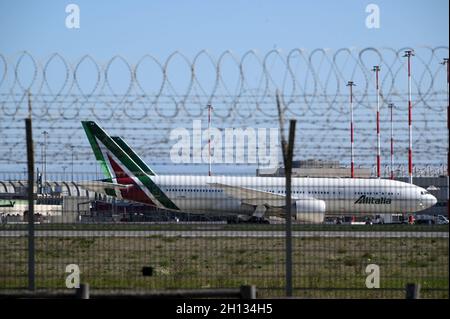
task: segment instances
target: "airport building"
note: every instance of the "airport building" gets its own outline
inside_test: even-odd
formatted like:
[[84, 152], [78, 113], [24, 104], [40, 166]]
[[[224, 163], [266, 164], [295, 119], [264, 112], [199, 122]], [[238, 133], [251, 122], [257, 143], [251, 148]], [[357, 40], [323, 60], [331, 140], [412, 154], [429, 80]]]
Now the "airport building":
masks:
[[[142, 204], [117, 199], [103, 194], [93, 192], [82, 188], [74, 182], [62, 181], [47, 181], [40, 186], [35, 185], [34, 191], [36, 195], [34, 205], [35, 221], [55, 223], [94, 222], [117, 222], [121, 221], [134, 222], [148, 222], [180, 220], [185, 219], [196, 221], [218, 219], [217, 217], [209, 218], [194, 214], [187, 214], [172, 212]], [[25, 223], [27, 219], [28, 204], [27, 181], [19, 180], [15, 181], [0, 181], [0, 223]]]
[[[292, 176], [295, 177], [350, 177], [350, 171], [348, 167], [344, 167], [340, 165], [339, 161], [330, 161], [310, 159], [306, 160], [301, 160], [293, 161]], [[268, 177], [273, 176], [280, 177], [285, 176], [284, 167], [281, 166], [277, 168], [273, 168], [257, 169], [257, 176]], [[363, 178], [367, 178], [371, 177], [371, 170], [368, 168], [355, 167], [354, 171], [355, 173], [355, 177]]]
[[[62, 181], [63, 182], [46, 182], [39, 186], [35, 185], [34, 193], [36, 193], [34, 210], [36, 215], [40, 218], [48, 220], [52, 222], [72, 222], [79, 221], [79, 216], [84, 212], [89, 211], [91, 202], [101, 198], [101, 195], [82, 189], [74, 183]], [[23, 221], [25, 215], [28, 209], [27, 181], [22, 181], [0, 181], [0, 214], [2, 218], [18, 222]]]

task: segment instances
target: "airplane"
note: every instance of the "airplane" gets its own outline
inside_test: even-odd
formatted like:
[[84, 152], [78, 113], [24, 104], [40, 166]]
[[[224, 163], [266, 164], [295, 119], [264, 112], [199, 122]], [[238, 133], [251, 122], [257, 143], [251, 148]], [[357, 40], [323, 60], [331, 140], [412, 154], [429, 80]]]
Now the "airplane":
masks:
[[[121, 199], [145, 204], [173, 211], [194, 213], [217, 214], [234, 214], [244, 219], [257, 218], [264, 219], [267, 214], [283, 215], [285, 208], [285, 177], [210, 176], [157, 175], [132, 149], [125, 141], [118, 137], [110, 137], [95, 121], [82, 121], [82, 125], [98, 162], [107, 178], [99, 181], [78, 182], [79, 186], [88, 190], [105, 194]], [[437, 199], [426, 190], [415, 185], [399, 181], [373, 178], [302, 178], [292, 178], [292, 199], [293, 215], [297, 221], [312, 223], [322, 223], [326, 214], [414, 213], [436, 205]]]

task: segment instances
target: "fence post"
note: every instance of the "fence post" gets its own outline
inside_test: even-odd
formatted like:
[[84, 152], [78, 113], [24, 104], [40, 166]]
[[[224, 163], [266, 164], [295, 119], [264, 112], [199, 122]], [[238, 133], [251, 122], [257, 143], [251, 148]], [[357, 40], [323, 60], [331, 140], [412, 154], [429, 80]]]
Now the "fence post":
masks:
[[253, 285], [245, 285], [240, 287], [240, 294], [242, 299], [256, 299], [256, 287]]
[[28, 217], [27, 215], [28, 223], [28, 289], [32, 291], [35, 290], [35, 253], [34, 230], [34, 154], [33, 149], [32, 126], [31, 94], [28, 91], [28, 109], [29, 113], [28, 118], [25, 119], [26, 133], [27, 155], [28, 183]]
[[406, 285], [406, 299], [419, 299], [420, 297], [420, 284], [411, 284], [411, 283]]
[[76, 289], [76, 298], [79, 299], [90, 299], [89, 294], [89, 284], [80, 284], [80, 287]]
[[279, 116], [279, 120], [281, 135], [281, 142], [285, 171], [285, 176], [286, 200], [285, 204], [286, 214], [286, 268], [286, 296], [291, 297], [293, 292], [292, 283], [292, 201], [291, 190], [292, 168], [293, 151], [294, 147], [295, 137], [296, 120], [290, 120], [288, 141], [287, 142], [284, 136], [283, 111], [281, 108], [281, 102], [279, 93], [277, 89], [276, 96], [277, 105]]

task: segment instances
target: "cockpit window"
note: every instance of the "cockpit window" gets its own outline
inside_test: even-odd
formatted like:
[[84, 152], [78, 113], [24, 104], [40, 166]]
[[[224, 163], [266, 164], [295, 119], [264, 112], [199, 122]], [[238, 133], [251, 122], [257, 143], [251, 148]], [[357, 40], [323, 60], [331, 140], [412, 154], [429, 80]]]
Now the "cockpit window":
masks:
[[421, 195], [425, 195], [430, 194], [428, 191], [421, 191]]

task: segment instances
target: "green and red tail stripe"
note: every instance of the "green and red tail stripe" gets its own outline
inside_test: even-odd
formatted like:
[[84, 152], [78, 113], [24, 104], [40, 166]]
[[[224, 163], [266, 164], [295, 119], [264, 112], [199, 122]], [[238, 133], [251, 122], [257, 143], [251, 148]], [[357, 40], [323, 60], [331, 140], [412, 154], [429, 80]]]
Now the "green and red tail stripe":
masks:
[[145, 163], [131, 148], [123, 139], [117, 136], [112, 136], [111, 138], [123, 149], [138, 166], [147, 174], [151, 176], [156, 176], [156, 173], [149, 167], [145, 164]]
[[111, 137], [93, 121], [83, 121], [82, 124], [95, 155], [95, 156], [107, 178], [116, 183], [128, 185], [132, 184], [134, 186], [126, 190], [121, 190], [121, 194], [124, 199], [135, 200], [139, 197], [138, 201], [143, 202], [142, 197], [146, 196], [145, 203], [151, 203], [162, 208], [177, 210], [179, 209], [153, 181], [150, 176], [155, 174], [131, 149], [126, 143], [120, 140], [119, 143]]

